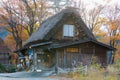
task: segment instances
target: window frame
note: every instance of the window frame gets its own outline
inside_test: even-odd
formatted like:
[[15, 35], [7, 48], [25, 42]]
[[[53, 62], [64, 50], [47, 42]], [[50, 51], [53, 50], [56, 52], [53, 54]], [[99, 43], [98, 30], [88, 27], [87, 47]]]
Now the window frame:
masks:
[[[64, 24], [63, 27], [63, 37], [74, 37], [74, 33], [75, 34], [74, 32], [75, 30], [75, 26], [71, 24]], [[71, 32], [72, 30], [72, 34]], [[71, 27], [71, 28], [70, 29], [70, 27]], [[67, 29], [67, 30], [66, 31], [66, 29]]]

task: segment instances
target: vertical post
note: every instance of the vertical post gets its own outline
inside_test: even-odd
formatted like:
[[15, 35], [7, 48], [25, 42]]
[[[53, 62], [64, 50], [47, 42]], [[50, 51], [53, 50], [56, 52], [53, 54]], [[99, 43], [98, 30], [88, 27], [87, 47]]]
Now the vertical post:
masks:
[[79, 48], [79, 54], [81, 54], [81, 48]]
[[64, 48], [64, 51], [63, 56], [64, 54], [63, 59], [63, 64], [64, 62], [63, 68], [65, 68], [67, 64], [66, 63], [67, 60], [65, 59], [67, 59], [66, 54], [66, 50], [65, 49], [67, 48]]
[[55, 71], [57, 75], [58, 73], [58, 52], [57, 49], [55, 55], [56, 53], [56, 62]]
[[79, 54], [78, 54], [79, 56], [79, 58], [82, 52], [80, 46], [79, 48]]
[[93, 54], [95, 54], [95, 47], [93, 50]]
[[80, 59], [81, 58], [81, 49], [79, 46], [79, 49], [78, 58], [79, 56], [80, 58], [77, 59], [79, 60], [78, 61], [82, 60]]
[[[93, 49], [93, 53], [92, 58], [96, 56], [95, 53], [95, 46]], [[97, 56], [97, 58], [98, 58], [98, 57]]]
[[37, 52], [36, 54], [34, 48], [33, 51], [33, 66], [34, 70], [32, 71], [36, 71], [37, 69]]

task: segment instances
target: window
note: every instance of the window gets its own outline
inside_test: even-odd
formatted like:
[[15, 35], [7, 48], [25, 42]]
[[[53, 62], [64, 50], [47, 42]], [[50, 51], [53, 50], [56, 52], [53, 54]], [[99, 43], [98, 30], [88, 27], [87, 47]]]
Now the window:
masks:
[[65, 24], [63, 27], [63, 36], [73, 37], [74, 35], [74, 25], [69, 25]]

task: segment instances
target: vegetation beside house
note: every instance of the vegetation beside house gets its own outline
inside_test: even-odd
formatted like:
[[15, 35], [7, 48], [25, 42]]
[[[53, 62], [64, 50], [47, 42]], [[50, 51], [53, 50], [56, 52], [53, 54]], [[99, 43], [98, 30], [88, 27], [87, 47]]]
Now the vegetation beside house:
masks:
[[120, 62], [116, 63], [118, 64], [113, 64], [108, 66], [105, 68], [100, 68], [99, 64], [93, 64], [90, 68], [89, 66], [87, 75], [84, 75], [83, 72], [79, 71], [75, 72], [70, 72], [66, 74], [59, 74], [58, 77], [62, 77], [71, 78], [70, 80], [119, 80], [120, 76]]

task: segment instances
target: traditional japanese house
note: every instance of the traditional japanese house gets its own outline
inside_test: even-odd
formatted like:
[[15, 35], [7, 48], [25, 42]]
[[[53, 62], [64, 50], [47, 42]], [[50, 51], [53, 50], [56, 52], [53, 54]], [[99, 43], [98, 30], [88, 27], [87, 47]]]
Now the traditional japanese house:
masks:
[[[103, 66], [104, 66], [110, 63], [111, 59], [112, 52], [114, 48], [110, 46], [97, 41], [93, 34], [92, 33], [88, 28], [82, 19], [80, 15], [75, 8], [67, 8], [56, 14], [44, 21], [43, 22], [36, 32], [32, 34], [32, 35], [26, 42], [25, 47], [29, 47], [28, 50], [32, 50], [33, 54], [33, 61], [35, 69], [41, 69], [54, 67], [58, 68], [58, 67], [63, 69], [68, 68], [72, 68], [72, 67], [80, 64], [85, 65], [89, 65], [93, 62], [92, 61], [99, 63]], [[107, 56], [107, 54], [110, 54], [110, 56]], [[94, 55], [94, 59], [93, 57]]]
[[10, 54], [9, 53], [11, 52], [9, 48], [5, 45], [4, 41], [0, 38], [0, 64], [5, 65], [9, 65], [10, 64], [9, 57]]

